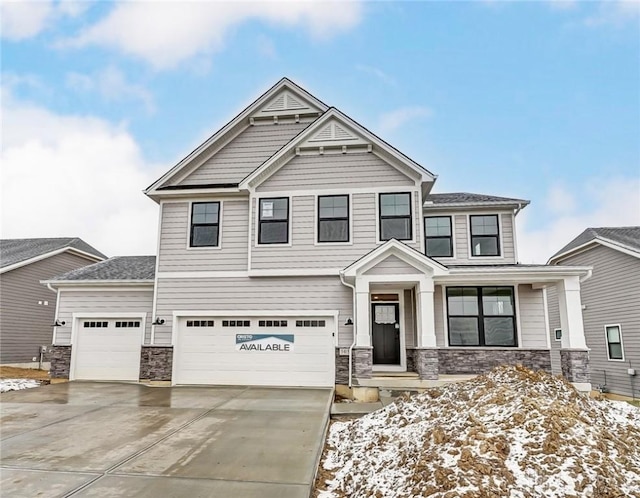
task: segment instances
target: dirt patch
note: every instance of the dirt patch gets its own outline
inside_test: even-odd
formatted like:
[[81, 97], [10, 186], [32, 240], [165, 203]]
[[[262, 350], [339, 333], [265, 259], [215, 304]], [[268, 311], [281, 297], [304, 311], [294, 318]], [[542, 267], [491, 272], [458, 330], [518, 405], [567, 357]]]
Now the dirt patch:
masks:
[[6, 366], [0, 366], [0, 379], [31, 379], [43, 381], [50, 381], [49, 372], [44, 370], [21, 368]]

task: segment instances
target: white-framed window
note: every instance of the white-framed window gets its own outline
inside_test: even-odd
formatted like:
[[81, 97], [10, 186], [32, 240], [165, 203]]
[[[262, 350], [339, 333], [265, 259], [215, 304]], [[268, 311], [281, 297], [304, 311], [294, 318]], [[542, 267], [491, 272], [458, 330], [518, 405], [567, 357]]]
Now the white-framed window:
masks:
[[616, 361], [624, 361], [624, 351], [621, 327], [619, 324], [613, 324], [611, 325], [605, 325], [605, 338], [607, 346], [607, 355], [609, 360]]
[[261, 198], [259, 201], [259, 217], [258, 240], [258, 244], [288, 244], [289, 240], [289, 197], [281, 197], [279, 198]]
[[500, 256], [500, 235], [498, 215], [469, 215], [470, 227], [471, 255], [475, 257], [494, 256]]
[[386, 241], [394, 238], [398, 240], [412, 240], [413, 238], [411, 201], [412, 197], [410, 192], [403, 192], [399, 193], [379, 193], [379, 236], [381, 241]]
[[190, 247], [219, 247], [219, 241], [220, 201], [214, 202], [193, 202], [192, 205], [190, 235], [189, 243]]
[[322, 195], [318, 197], [317, 243], [343, 242], [349, 242], [349, 195]]
[[556, 328], [555, 330], [554, 328], [554, 337], [555, 341], [561, 341], [562, 337], [562, 331], [560, 328]]

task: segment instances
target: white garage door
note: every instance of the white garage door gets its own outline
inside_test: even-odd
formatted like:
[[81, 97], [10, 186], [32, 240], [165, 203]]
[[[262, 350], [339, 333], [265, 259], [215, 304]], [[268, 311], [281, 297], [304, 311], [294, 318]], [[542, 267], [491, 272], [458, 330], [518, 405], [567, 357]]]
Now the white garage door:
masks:
[[179, 333], [175, 340], [174, 363], [174, 384], [184, 384], [295, 386], [333, 386], [335, 376], [335, 354], [334, 343], [335, 321], [333, 317], [211, 317], [181, 318], [177, 328]]
[[90, 319], [80, 319], [77, 325], [77, 333], [75, 342], [73, 346], [74, 364], [73, 378], [81, 380], [128, 380], [137, 381], [139, 377], [140, 359], [142, 335], [142, 323], [140, 319], [125, 318], [121, 319], [100, 319], [92, 318]]

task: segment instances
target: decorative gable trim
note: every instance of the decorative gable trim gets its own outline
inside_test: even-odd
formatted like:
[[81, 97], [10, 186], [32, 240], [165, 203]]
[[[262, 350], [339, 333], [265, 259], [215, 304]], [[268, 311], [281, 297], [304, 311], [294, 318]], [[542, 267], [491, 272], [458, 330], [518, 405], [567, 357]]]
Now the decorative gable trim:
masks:
[[34, 263], [66, 252], [86, 259], [93, 263], [103, 261], [105, 258], [68, 246], [50, 252], [39, 255], [23, 261], [18, 262], [12, 265], [9, 265], [0, 269], [0, 274], [26, 266]]
[[340, 147], [346, 145], [372, 145], [371, 142], [366, 140], [348, 127], [334, 118], [327, 123], [308, 139], [299, 144], [299, 148], [304, 149], [322, 147]]
[[291, 116], [299, 118], [302, 115], [320, 115], [324, 110], [303, 97], [302, 95], [296, 94], [287, 89], [284, 89], [269, 101], [259, 110], [251, 115], [250, 122], [256, 119], [267, 118], [273, 118]]

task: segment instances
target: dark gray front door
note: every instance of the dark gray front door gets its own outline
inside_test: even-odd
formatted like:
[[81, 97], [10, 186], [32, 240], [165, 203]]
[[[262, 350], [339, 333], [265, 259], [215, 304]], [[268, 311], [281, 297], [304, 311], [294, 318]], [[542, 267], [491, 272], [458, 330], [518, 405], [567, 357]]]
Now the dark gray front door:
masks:
[[400, 339], [399, 316], [399, 305], [392, 303], [374, 303], [372, 306], [372, 318], [371, 316], [372, 329], [373, 363], [380, 365], [400, 365]]

